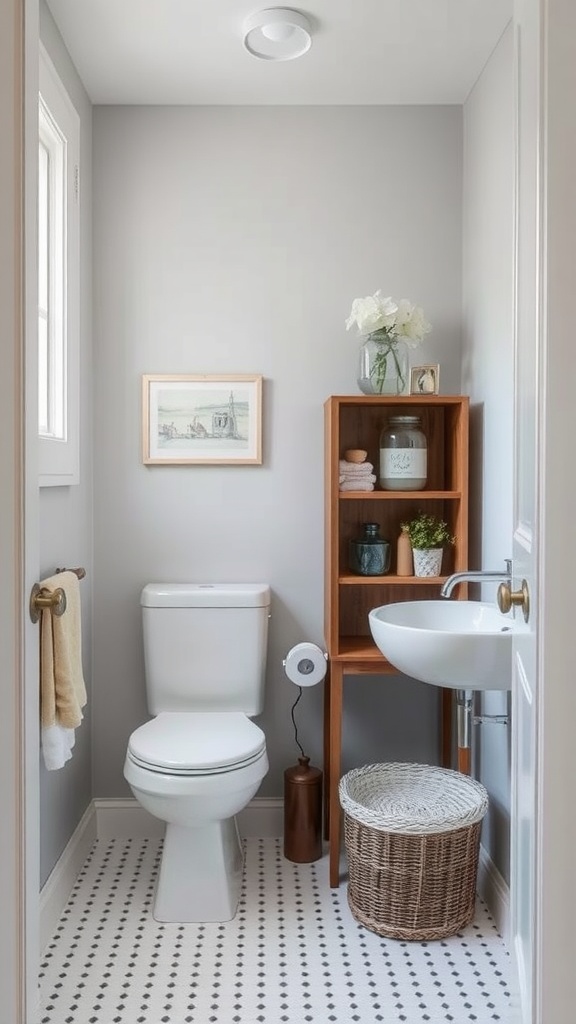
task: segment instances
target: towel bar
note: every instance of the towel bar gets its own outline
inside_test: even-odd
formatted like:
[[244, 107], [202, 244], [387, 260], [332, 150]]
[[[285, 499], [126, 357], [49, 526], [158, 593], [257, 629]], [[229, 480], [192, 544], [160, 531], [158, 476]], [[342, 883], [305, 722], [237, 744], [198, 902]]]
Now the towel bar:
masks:
[[30, 617], [32, 622], [36, 623], [39, 618], [41, 610], [45, 608], [49, 609], [54, 615], [61, 616], [66, 609], [66, 596], [63, 589], [59, 588], [51, 593], [43, 590], [37, 582], [33, 587], [30, 595], [29, 610]]
[[[32, 623], [38, 622], [41, 610], [46, 608], [50, 610], [53, 615], [60, 616], [66, 611], [66, 594], [62, 588], [58, 588], [51, 593], [43, 589], [37, 582], [33, 587], [30, 595], [29, 608], [29, 612]], [[68, 570], [64, 568], [57, 568], [54, 573], [58, 574], [69, 571], [75, 574], [79, 580], [83, 579], [86, 575], [86, 571], [82, 566]]]

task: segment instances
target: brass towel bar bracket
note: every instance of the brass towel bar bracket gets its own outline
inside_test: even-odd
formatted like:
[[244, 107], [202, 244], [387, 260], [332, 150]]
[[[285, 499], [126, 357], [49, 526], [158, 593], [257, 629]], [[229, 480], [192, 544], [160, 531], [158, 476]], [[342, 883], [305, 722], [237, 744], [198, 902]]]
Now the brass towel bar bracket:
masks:
[[52, 592], [44, 591], [37, 582], [31, 589], [29, 609], [31, 621], [35, 624], [38, 620], [42, 609], [49, 609], [51, 613], [57, 616], [61, 616], [66, 610], [66, 596], [63, 588], [58, 588]]
[[[30, 596], [29, 609], [30, 618], [33, 623], [37, 623], [42, 609], [49, 609], [53, 615], [60, 616], [66, 611], [66, 594], [62, 588], [58, 588], [51, 592], [43, 588], [36, 582], [32, 588]], [[80, 579], [84, 578], [86, 574], [85, 569], [79, 567], [70, 570]], [[57, 574], [68, 570], [59, 568], [55, 570]]]

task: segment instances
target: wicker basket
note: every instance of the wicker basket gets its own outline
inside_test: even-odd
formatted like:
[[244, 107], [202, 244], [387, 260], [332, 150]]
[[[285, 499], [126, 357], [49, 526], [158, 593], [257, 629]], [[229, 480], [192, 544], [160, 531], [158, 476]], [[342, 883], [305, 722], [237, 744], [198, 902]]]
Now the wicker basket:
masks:
[[340, 781], [340, 801], [345, 813], [345, 842], [349, 868], [348, 902], [355, 919], [379, 935], [406, 940], [431, 940], [454, 934], [470, 922], [474, 914], [476, 882], [481, 822], [489, 805], [486, 790], [477, 782], [457, 772], [433, 766], [391, 763], [371, 765], [352, 770]]

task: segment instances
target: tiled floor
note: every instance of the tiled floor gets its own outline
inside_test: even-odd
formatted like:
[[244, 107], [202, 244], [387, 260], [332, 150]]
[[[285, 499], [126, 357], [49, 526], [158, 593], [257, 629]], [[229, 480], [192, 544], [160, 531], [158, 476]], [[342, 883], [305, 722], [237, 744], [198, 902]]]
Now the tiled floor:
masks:
[[512, 1023], [509, 955], [485, 907], [479, 902], [475, 922], [459, 935], [443, 941], [412, 943], [383, 939], [354, 923], [347, 905], [345, 884], [335, 891], [328, 887], [326, 858], [312, 865], [294, 865], [283, 858], [281, 840], [247, 840], [244, 888], [236, 918], [227, 924], [158, 924], [150, 914], [160, 854], [160, 843], [150, 840], [97, 841], [83, 870], [43, 960], [41, 970], [42, 1024], [329, 1024], [387, 1024]]

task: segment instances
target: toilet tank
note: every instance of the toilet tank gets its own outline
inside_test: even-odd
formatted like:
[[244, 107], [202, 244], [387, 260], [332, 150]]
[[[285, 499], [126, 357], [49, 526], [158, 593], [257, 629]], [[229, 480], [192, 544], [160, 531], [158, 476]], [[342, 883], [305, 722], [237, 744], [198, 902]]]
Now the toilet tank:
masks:
[[250, 716], [259, 714], [263, 709], [267, 639], [271, 589], [265, 584], [147, 584], [141, 594], [147, 701], [152, 716], [167, 711], [238, 711]]

